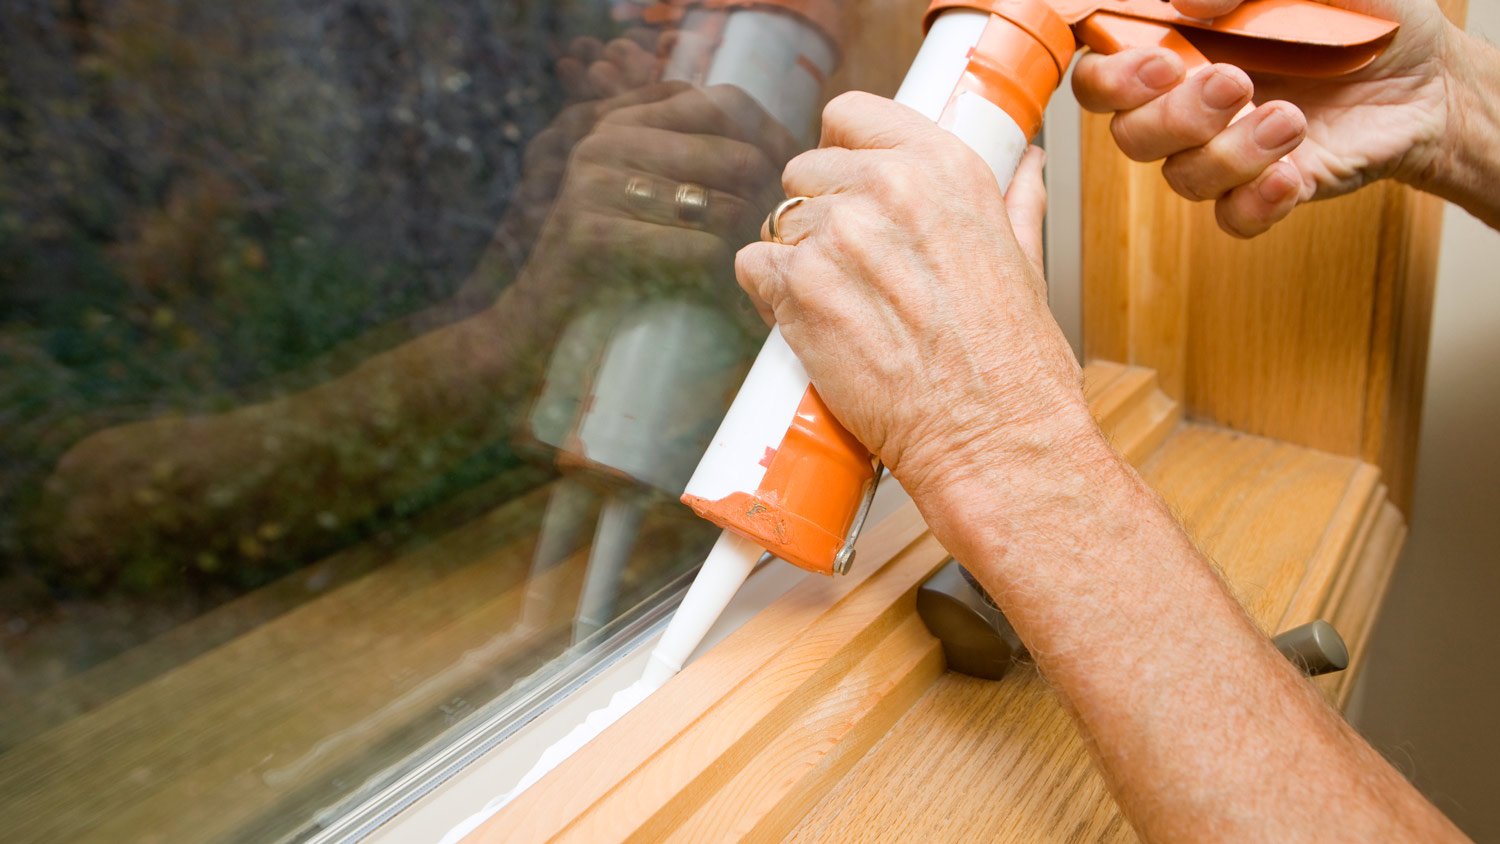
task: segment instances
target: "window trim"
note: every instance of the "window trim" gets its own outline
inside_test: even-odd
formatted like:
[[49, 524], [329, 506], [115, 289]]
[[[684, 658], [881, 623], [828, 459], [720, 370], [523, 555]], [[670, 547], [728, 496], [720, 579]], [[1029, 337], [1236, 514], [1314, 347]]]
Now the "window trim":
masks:
[[[432, 771], [433, 781], [417, 784], [416, 778], [425, 765], [392, 783], [386, 791], [349, 810], [345, 803], [329, 812], [345, 811], [348, 818], [361, 817], [361, 823], [336, 823], [310, 840], [322, 844], [353, 841], [396, 842], [437, 839], [481, 809], [488, 800], [510, 788], [544, 750], [615, 693], [637, 680], [649, 653], [697, 570], [680, 577], [662, 591], [672, 593], [636, 620], [601, 646], [596, 664], [538, 703], [529, 717], [496, 731], [483, 745], [460, 738], [470, 752], [445, 754], [452, 762], [445, 771]], [[809, 573], [778, 561], [758, 567], [695, 652], [695, 658], [714, 647], [806, 579]], [[890, 529], [889, 522], [911, 506], [907, 493], [887, 475], [878, 490], [864, 536], [877, 536]], [[513, 717], [508, 709], [487, 717], [473, 732], [484, 730], [501, 717]], [[405, 782], [409, 796], [401, 801], [391, 790]], [[433, 741], [454, 740], [449, 733]], [[378, 812], [377, 801], [386, 809]]]

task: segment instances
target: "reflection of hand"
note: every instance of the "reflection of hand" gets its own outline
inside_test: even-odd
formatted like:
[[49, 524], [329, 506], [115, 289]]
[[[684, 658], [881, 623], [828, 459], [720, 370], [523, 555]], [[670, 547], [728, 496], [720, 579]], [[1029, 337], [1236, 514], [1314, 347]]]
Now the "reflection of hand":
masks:
[[664, 97], [672, 90], [655, 84], [660, 71], [660, 62], [654, 50], [656, 35], [643, 29], [604, 44], [592, 37], [577, 37], [556, 64], [558, 79], [570, 102], [552, 121], [528, 143], [523, 157], [522, 178], [510, 207], [514, 218], [502, 233], [521, 244], [530, 245], [545, 220], [560, 187], [570, 152], [610, 111]]
[[573, 150], [565, 181], [532, 265], [552, 279], [563, 272], [572, 280], [649, 275], [670, 283], [673, 273], [724, 278], [723, 290], [734, 290], [727, 280], [733, 249], [755, 237], [761, 217], [779, 195], [779, 170], [797, 148], [793, 137], [742, 90], [727, 86], [695, 88], [683, 83], [659, 83], [648, 88], [654, 94], [669, 90], [670, 95], [611, 109]]
[[559, 79], [570, 100], [590, 100], [614, 97], [658, 80], [661, 68], [658, 34], [651, 29], [635, 28], [606, 44], [593, 37], [584, 36], [574, 39], [556, 65]]
[[[1256, 75], [1253, 80], [1237, 68], [1218, 64], [1183, 81], [1183, 62], [1166, 49], [1133, 50], [1110, 56], [1084, 55], [1074, 72], [1074, 86], [1081, 105], [1093, 111], [1117, 111], [1111, 127], [1124, 153], [1139, 161], [1165, 159], [1163, 174], [1176, 192], [1191, 200], [1215, 200], [1220, 227], [1237, 236], [1254, 236], [1285, 217], [1297, 203], [1345, 194], [1377, 179], [1392, 177], [1422, 186], [1452, 135], [1450, 52], [1454, 41], [1465, 37], [1445, 21], [1433, 0], [1336, 0], [1336, 5], [1401, 22], [1401, 29], [1391, 47], [1368, 68], [1346, 77], [1316, 81]], [[1241, 0], [1173, 0], [1184, 14], [1209, 18], [1232, 10]], [[1230, 126], [1230, 121], [1253, 93], [1262, 104], [1254, 112]]]
[[1040, 227], [1045, 203], [1039, 150], [1028, 153], [1005, 199], [984, 162], [958, 139], [904, 106], [867, 94], [846, 94], [831, 102], [824, 113], [823, 148], [795, 158], [783, 174], [786, 193], [812, 197], [785, 212], [781, 220], [783, 244], [757, 242], [740, 251], [736, 268], [747, 293], [770, 310], [835, 415], [915, 494], [942, 474], [963, 471], [978, 453], [1013, 448], [1066, 429], [1056, 427], [1088, 418], [1081, 394], [1079, 369], [1048, 310], [1040, 263]]

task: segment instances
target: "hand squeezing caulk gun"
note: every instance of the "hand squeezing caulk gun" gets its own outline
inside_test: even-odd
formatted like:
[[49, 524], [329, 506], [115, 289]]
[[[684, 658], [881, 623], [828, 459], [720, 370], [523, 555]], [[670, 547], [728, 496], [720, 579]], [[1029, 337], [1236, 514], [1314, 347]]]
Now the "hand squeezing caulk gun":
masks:
[[[1450, 27], [1434, 3], [1375, 0], [1346, 6], [1401, 22], [1401, 34], [1389, 49], [1366, 68], [1341, 78], [1301, 81], [1268, 74], [1248, 74], [1227, 63], [1185, 80], [1182, 59], [1167, 49], [1134, 49], [1110, 56], [1091, 54], [1080, 57], [1072, 81], [1080, 104], [1093, 111], [1117, 112], [1112, 122], [1113, 135], [1123, 151], [1138, 161], [1164, 160], [1163, 173], [1171, 187], [1188, 200], [1214, 200], [1220, 225], [1229, 233], [1247, 237], [1263, 232], [1302, 202], [1342, 195], [1380, 178], [1392, 178], [1452, 199], [1484, 217], [1473, 202], [1465, 202], [1459, 187], [1439, 185], [1452, 140], [1445, 132], [1462, 103], [1463, 88], [1454, 88], [1449, 69], [1460, 55], [1447, 47]], [[1237, 6], [1236, 0], [1181, 0], [1183, 12], [1211, 18]], [[1253, 95], [1258, 105], [1253, 114], [1230, 125], [1230, 120]]]

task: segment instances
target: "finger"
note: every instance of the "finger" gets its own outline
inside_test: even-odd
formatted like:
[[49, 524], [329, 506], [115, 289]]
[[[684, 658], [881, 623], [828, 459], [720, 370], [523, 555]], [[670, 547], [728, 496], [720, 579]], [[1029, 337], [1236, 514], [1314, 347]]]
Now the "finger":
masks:
[[681, 133], [717, 135], [757, 145], [778, 165], [795, 154], [800, 147], [789, 131], [771, 116], [743, 90], [733, 86], [723, 85], [706, 88], [689, 88], [670, 98], [611, 115], [610, 122], [669, 130]]
[[814, 197], [835, 194], [846, 190], [858, 183], [864, 174], [865, 162], [873, 153], [867, 150], [857, 151], [836, 147], [830, 147], [805, 151], [788, 162], [782, 173], [781, 183], [786, 196], [807, 196]]
[[604, 58], [619, 68], [625, 85], [629, 87], [638, 87], [654, 80], [657, 74], [658, 62], [655, 55], [646, 51], [641, 45], [627, 38], [616, 38], [604, 47]]
[[622, 37], [626, 38], [634, 42], [643, 50], [650, 54], [657, 55], [663, 34], [650, 27], [644, 26], [633, 26], [628, 28], [622, 33]]
[[1233, 190], [1216, 203], [1216, 217], [1221, 229], [1236, 237], [1249, 238], [1262, 233], [1287, 216], [1298, 203], [1302, 189], [1302, 181], [1295, 166], [1285, 161], [1278, 161], [1270, 166], [1256, 179]]
[[[776, 220], [781, 244], [795, 246], [803, 240], [817, 228], [826, 213], [824, 203], [815, 198], [809, 198], [787, 208]], [[759, 238], [764, 241], [774, 242], [770, 229], [771, 217], [769, 213], [762, 221]], [[775, 214], [777, 209], [773, 208], [770, 214]]]
[[1110, 55], [1089, 52], [1081, 56], [1073, 71], [1073, 88], [1080, 105], [1087, 110], [1097, 112], [1124, 111], [1140, 107], [1166, 92], [1185, 78], [1185, 68], [1181, 58], [1170, 50], [1155, 48], [1151, 49], [1133, 49]]
[[623, 70], [616, 63], [601, 59], [590, 64], [587, 71], [587, 78], [589, 85], [602, 97], [613, 97], [631, 89], [626, 83]]
[[606, 165], [612, 169], [642, 171], [677, 182], [692, 182], [750, 200], [755, 199], [764, 185], [777, 183], [777, 170], [758, 147], [721, 137], [688, 134], [645, 127], [613, 125], [595, 131], [578, 144], [574, 154], [575, 160]]
[[1205, 145], [1169, 157], [1163, 167], [1163, 176], [1178, 194], [1195, 201], [1218, 198], [1231, 190], [1256, 178], [1271, 165], [1296, 148], [1306, 135], [1306, 120], [1301, 111], [1289, 103], [1273, 102], [1261, 106], [1249, 116], [1236, 122]]
[[588, 99], [594, 97], [595, 93], [588, 81], [586, 66], [577, 59], [570, 56], [559, 58], [556, 64], [556, 70], [559, 82], [565, 93], [571, 99]]
[[1039, 272], [1043, 267], [1043, 237], [1047, 200], [1044, 179], [1045, 152], [1040, 148], [1032, 145], [1024, 154], [1005, 196], [1005, 203], [1012, 228], [1023, 253]]
[[1138, 161], [1153, 161], [1184, 150], [1203, 145], [1225, 128], [1253, 95], [1253, 85], [1243, 70], [1220, 63], [1191, 76], [1181, 85], [1141, 107], [1116, 114], [1111, 125], [1115, 140], [1128, 157]]
[[622, 283], [632, 283], [631, 276], [643, 273], [649, 275], [674, 270], [696, 274], [711, 275], [730, 265], [732, 250], [721, 238], [707, 232], [674, 226], [667, 226], [636, 219], [612, 210], [582, 209], [562, 209], [559, 228], [565, 233], [563, 259], [596, 272], [601, 283], [616, 278]]
[[880, 96], [858, 91], [850, 91], [836, 97], [825, 106], [822, 117], [821, 147], [842, 147], [850, 149], [890, 149], [917, 139], [948, 134], [941, 130], [930, 120], [911, 108]]
[[623, 92], [587, 105], [592, 109], [592, 117], [595, 122], [607, 119], [616, 112], [667, 100], [691, 88], [687, 83], [679, 81], [664, 81], [650, 84]]
[[739, 284], [768, 325], [775, 324], [778, 309], [786, 300], [786, 283], [793, 247], [765, 242], [755, 242], [742, 247], [735, 256], [735, 273]]
[[598, 38], [590, 36], [579, 36], [571, 41], [568, 47], [567, 54], [586, 66], [599, 59], [603, 44]]

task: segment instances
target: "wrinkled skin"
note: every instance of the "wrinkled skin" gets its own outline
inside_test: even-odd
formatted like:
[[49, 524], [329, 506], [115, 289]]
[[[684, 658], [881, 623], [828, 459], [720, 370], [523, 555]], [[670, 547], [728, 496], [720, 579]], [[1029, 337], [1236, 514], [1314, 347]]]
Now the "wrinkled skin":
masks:
[[[1252, 75], [1230, 65], [1215, 65], [1184, 80], [1182, 61], [1167, 49], [1134, 49], [1111, 56], [1083, 54], [1074, 72], [1074, 89], [1082, 106], [1095, 112], [1115, 112], [1111, 130], [1124, 153], [1138, 161], [1164, 160], [1163, 174], [1176, 193], [1194, 201], [1215, 201], [1218, 224], [1233, 236], [1248, 237], [1263, 233], [1303, 202], [1346, 194], [1378, 179], [1395, 178], [1421, 187], [1431, 179], [1450, 129], [1451, 43], [1455, 33], [1432, 0], [1341, 0], [1332, 4], [1401, 23], [1401, 30], [1389, 49], [1369, 67], [1345, 77], [1320, 81]], [[1214, 17], [1235, 8], [1240, 0], [1173, 0], [1180, 12], [1197, 17]], [[1259, 106], [1244, 119], [1230, 122], [1251, 97]]]
[[958, 139], [905, 106], [868, 94], [848, 93], [832, 101], [824, 112], [822, 148], [797, 157], [782, 177], [787, 195], [812, 197], [787, 211], [781, 219], [783, 243], [757, 242], [740, 251], [736, 264], [740, 281], [765, 316], [774, 318], [833, 412], [849, 430], [880, 457], [915, 498], [925, 486], [947, 483], [964, 473], [979, 453], [1029, 447], [1030, 442], [1060, 433], [1059, 421], [1086, 419], [1079, 368], [1048, 310], [1040, 260], [1041, 222], [1045, 206], [1040, 149], [1028, 153], [1005, 199], [984, 162]]

